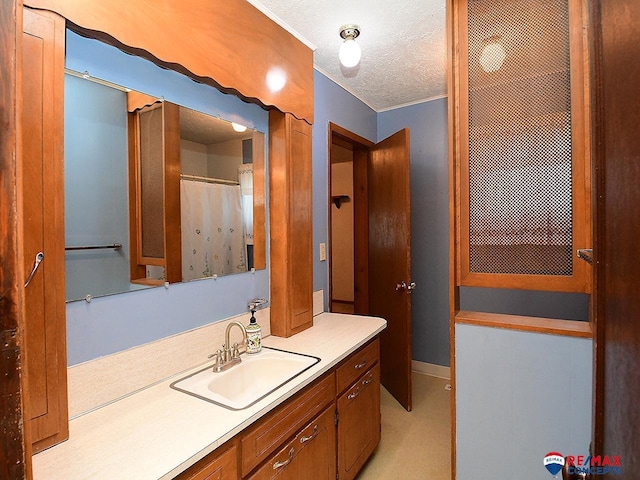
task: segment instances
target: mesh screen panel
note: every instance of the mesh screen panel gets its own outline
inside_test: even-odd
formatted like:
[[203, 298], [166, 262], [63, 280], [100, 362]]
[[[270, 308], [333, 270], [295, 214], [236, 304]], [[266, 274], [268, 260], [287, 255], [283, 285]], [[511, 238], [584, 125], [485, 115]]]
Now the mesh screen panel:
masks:
[[568, 0], [468, 0], [469, 96], [469, 229], [470, 271], [479, 273], [572, 275], [572, 178]]
[[140, 197], [141, 207], [141, 252], [144, 257], [163, 259], [164, 255], [164, 220], [163, 216], [164, 202], [164, 187], [163, 110], [155, 107], [140, 112], [140, 164], [141, 192]]

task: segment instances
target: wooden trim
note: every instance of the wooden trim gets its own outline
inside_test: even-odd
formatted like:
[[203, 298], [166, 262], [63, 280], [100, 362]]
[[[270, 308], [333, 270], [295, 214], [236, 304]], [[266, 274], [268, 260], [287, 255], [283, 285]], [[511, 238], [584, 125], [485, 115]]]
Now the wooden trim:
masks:
[[605, 133], [602, 124], [604, 120], [603, 50], [601, 1], [594, 1], [590, 3], [589, 15], [590, 21], [589, 25], [590, 71], [590, 81], [593, 88], [590, 92], [593, 107], [591, 114], [593, 136], [592, 141], [593, 157], [592, 172], [594, 184], [592, 194], [594, 224], [593, 225], [593, 249], [595, 253], [592, 274], [592, 287], [594, 293], [591, 298], [591, 322], [594, 333], [593, 358], [593, 408], [592, 443], [590, 454], [602, 454], [604, 446], [605, 357], [604, 353], [606, 308], [601, 285], [605, 278], [607, 259], [606, 238], [607, 231], [605, 209], [606, 205], [605, 150]]
[[458, 193], [460, 189], [458, 184], [459, 160], [458, 148], [460, 135], [458, 129], [460, 115], [458, 111], [459, 105], [458, 99], [459, 93], [459, 62], [457, 41], [458, 37], [458, 12], [456, 0], [447, 0], [446, 16], [447, 26], [447, 82], [448, 100], [447, 104], [448, 122], [448, 160], [449, 190], [448, 194], [449, 222], [449, 312], [450, 370], [451, 397], [450, 410], [451, 428], [450, 426], [451, 480], [456, 480], [456, 403], [455, 352], [455, 315], [459, 308], [459, 296], [458, 277], [459, 253], [457, 233], [459, 229]]
[[364, 315], [369, 314], [369, 268], [368, 264], [369, 254], [369, 232], [368, 173], [369, 149], [355, 149], [353, 159], [353, 168], [354, 224], [354, 313]]
[[180, 106], [170, 102], [163, 102], [164, 158], [164, 197], [163, 202], [164, 236], [165, 281], [172, 283], [178, 283], [182, 281], [181, 216], [180, 187], [181, 158], [180, 145]]
[[139, 262], [140, 254], [140, 245], [139, 188], [138, 186], [140, 181], [138, 164], [139, 152], [139, 121], [138, 112], [127, 113], [128, 122], [127, 126], [128, 130], [128, 178], [129, 206], [129, 237], [130, 253], [129, 257], [130, 269], [130, 281], [133, 283], [138, 283], [146, 277], [145, 267]]
[[266, 232], [265, 228], [266, 216], [266, 194], [265, 189], [266, 185], [265, 156], [265, 135], [260, 133], [254, 133], [252, 140], [253, 182], [253, 212], [254, 234], [254, 268], [257, 270], [266, 268]]
[[[313, 75], [313, 51], [270, 19], [248, 2], [241, 0], [229, 0], [222, 2], [211, 2], [207, 0], [184, 0], [180, 2], [158, 2], [154, 0], [137, 0], [134, 5], [128, 0], [25, 0], [29, 6], [56, 12], [68, 19], [70, 28], [82, 34], [111, 44], [125, 51], [145, 58], [221, 90], [265, 107], [274, 106], [312, 124], [314, 116]], [[275, 75], [287, 84], [282, 87], [268, 85], [268, 79]]]
[[341, 138], [347, 141], [348, 144], [358, 147], [370, 148], [375, 145], [375, 143], [348, 130], [332, 122], [329, 122], [329, 133], [330, 141], [333, 141], [334, 138]]
[[585, 338], [593, 338], [593, 333], [590, 322], [568, 320], [500, 314], [479, 312], [459, 311], [455, 316], [455, 322], [458, 324], [468, 324], [489, 327], [556, 335]]
[[[369, 309], [368, 238], [368, 166], [370, 150], [376, 144], [332, 122], [328, 123], [328, 140], [329, 166], [331, 166], [331, 148], [334, 144], [353, 150], [353, 191], [354, 213], [354, 313], [368, 315]], [[329, 237], [331, 240], [331, 208], [329, 208]], [[331, 197], [331, 173], [329, 173], [329, 197]], [[332, 279], [332, 266], [330, 260], [329, 271], [329, 278]], [[330, 280], [328, 296], [331, 300], [331, 282]]]
[[22, 266], [22, 255], [18, 247], [18, 232], [22, 229], [18, 207], [19, 189], [18, 179], [20, 151], [19, 147], [20, 129], [18, 106], [21, 102], [22, 94], [20, 87], [22, 19], [22, 6], [20, 0], [0, 2], [0, 106], [0, 121], [3, 130], [0, 136], [0, 170], [2, 174], [0, 185], [0, 256], [3, 260], [0, 272], [0, 286], [2, 293], [0, 301], [0, 330], [3, 342], [2, 351], [0, 393], [0, 408], [4, 415], [2, 442], [3, 472], [10, 478], [22, 479], [31, 477], [31, 451], [26, 413], [27, 382], [24, 373], [24, 305], [21, 290], [24, 274]]

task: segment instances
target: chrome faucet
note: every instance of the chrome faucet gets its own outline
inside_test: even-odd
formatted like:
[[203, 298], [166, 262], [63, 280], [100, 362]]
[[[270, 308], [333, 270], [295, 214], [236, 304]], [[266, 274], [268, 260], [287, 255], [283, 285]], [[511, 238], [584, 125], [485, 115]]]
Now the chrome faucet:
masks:
[[[222, 348], [217, 350], [217, 352], [208, 356], [209, 359], [215, 357], [216, 360], [213, 365], [213, 372], [221, 372], [241, 362], [240, 353], [240, 347], [245, 346], [246, 348], [247, 334], [245, 327], [240, 322], [234, 321], [227, 325], [225, 333], [225, 342], [222, 346]], [[230, 331], [233, 326], [238, 326], [241, 330], [244, 338], [239, 345], [236, 341], [231, 347], [230, 342]]]
[[[225, 347], [226, 345], [225, 354], [227, 357], [230, 355], [234, 356], [239, 346], [246, 345], [247, 339], [247, 332], [245, 326], [237, 321], [235, 321], [228, 324], [226, 328], [225, 335]], [[242, 331], [243, 339], [240, 345], [234, 342], [233, 350], [231, 350], [230, 343], [230, 331], [233, 326], [239, 327]], [[239, 358], [239, 352], [238, 355]], [[229, 360], [229, 358], [226, 359]]]

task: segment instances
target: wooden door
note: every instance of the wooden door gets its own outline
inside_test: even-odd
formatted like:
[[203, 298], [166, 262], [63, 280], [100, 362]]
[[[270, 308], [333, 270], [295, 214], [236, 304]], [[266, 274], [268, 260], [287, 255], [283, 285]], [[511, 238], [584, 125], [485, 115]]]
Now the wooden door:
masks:
[[637, 0], [617, 0], [613, 2], [593, 1], [592, 22], [595, 45], [593, 65], [596, 90], [594, 132], [596, 149], [595, 153], [596, 227], [594, 249], [594, 280], [596, 320], [595, 367], [595, 406], [594, 455], [620, 456], [622, 472], [621, 478], [637, 478], [640, 467], [640, 410], [637, 405], [640, 392], [640, 271], [638, 263], [638, 239], [640, 235], [640, 138], [637, 131], [640, 120], [640, 95], [638, 91], [640, 64], [634, 60], [640, 58], [639, 28], [640, 4]]
[[411, 395], [411, 372], [412, 350], [411, 314], [410, 225], [410, 197], [409, 130], [403, 129], [372, 147], [368, 166], [369, 256], [369, 315], [384, 317], [388, 321], [387, 328], [380, 334], [381, 348], [381, 383], [409, 412], [412, 408]]
[[25, 290], [26, 367], [28, 380], [28, 402], [31, 421], [31, 438], [36, 452], [68, 438], [68, 421], [66, 387], [66, 338], [64, 260], [64, 221], [63, 208], [64, 194], [63, 171], [63, 110], [64, 20], [56, 15], [25, 9], [22, 64], [22, 159], [20, 176], [22, 189], [21, 202], [23, 229], [22, 234], [23, 268], [26, 275], [33, 271], [37, 253], [42, 252], [43, 258]]

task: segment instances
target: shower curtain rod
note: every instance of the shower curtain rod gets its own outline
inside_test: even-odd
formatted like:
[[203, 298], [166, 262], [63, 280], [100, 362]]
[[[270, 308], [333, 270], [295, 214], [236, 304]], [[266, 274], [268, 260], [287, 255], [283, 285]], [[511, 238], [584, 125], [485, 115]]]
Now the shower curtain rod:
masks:
[[230, 180], [198, 176], [193, 175], [181, 174], [181, 179], [190, 180], [209, 183], [213, 183], [229, 185], [239, 185], [239, 182]]

